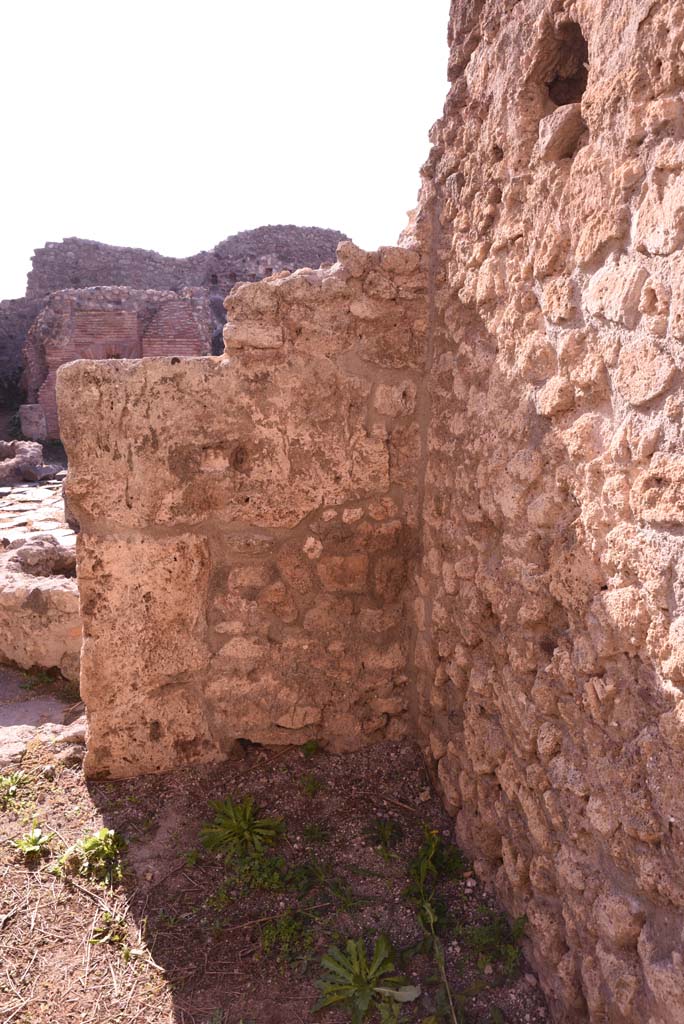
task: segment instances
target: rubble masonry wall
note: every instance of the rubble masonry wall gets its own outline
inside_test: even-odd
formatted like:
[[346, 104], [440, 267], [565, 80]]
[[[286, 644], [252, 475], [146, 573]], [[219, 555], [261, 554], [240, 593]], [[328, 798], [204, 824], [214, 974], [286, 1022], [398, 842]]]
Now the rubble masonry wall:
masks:
[[122, 776], [225, 755], [237, 737], [267, 743], [299, 743], [316, 736], [335, 750], [354, 749], [379, 737], [402, 737], [407, 731], [407, 666], [410, 636], [406, 583], [417, 536], [415, 469], [417, 433], [413, 423], [425, 328], [426, 282], [417, 253], [392, 248], [370, 257], [346, 242], [347, 252], [336, 269], [285, 274], [263, 286], [244, 283], [231, 296], [226, 358], [74, 362], [58, 372], [62, 434], [69, 454], [68, 505], [79, 520], [79, 581], [84, 629], [81, 686], [89, 710], [90, 739], [86, 768], [91, 774]]

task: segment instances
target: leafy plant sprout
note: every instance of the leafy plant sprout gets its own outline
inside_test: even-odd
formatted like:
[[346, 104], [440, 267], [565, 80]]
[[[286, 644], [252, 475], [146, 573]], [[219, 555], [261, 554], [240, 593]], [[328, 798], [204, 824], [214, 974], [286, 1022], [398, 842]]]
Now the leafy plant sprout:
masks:
[[203, 846], [211, 852], [222, 853], [230, 857], [261, 854], [275, 843], [284, 831], [283, 821], [279, 818], [260, 818], [253, 797], [249, 796], [238, 804], [229, 797], [222, 801], [214, 801], [211, 806], [214, 812], [214, 817], [211, 823], [202, 828], [200, 836]]
[[439, 972], [442, 993], [446, 1000], [451, 1024], [460, 1024], [458, 1011], [446, 974], [446, 960], [443, 946], [437, 932], [443, 917], [443, 911], [435, 891], [440, 876], [453, 877], [463, 872], [464, 862], [458, 848], [445, 845], [436, 830], [424, 826], [424, 838], [417, 855], [411, 863], [409, 869], [410, 882], [406, 894], [416, 906], [418, 917]]
[[261, 930], [260, 939], [261, 948], [265, 955], [273, 956], [278, 962], [292, 962], [306, 957], [313, 947], [314, 943], [313, 933], [300, 914], [290, 909], [285, 911], [263, 925]]
[[12, 844], [22, 855], [25, 861], [29, 863], [34, 863], [43, 856], [49, 853], [49, 845], [53, 834], [46, 835], [41, 828], [34, 823], [32, 829], [18, 840], [14, 840]]
[[304, 826], [302, 831], [303, 837], [307, 842], [316, 844], [320, 843], [324, 843], [328, 841], [330, 837], [330, 830], [323, 823], [317, 822], [310, 822]]
[[320, 752], [321, 748], [319, 742], [314, 739], [310, 739], [303, 744], [301, 748], [302, 753], [305, 759], [310, 759]]
[[522, 915], [511, 922], [502, 914], [485, 907], [480, 912], [483, 920], [477, 924], [459, 927], [456, 933], [472, 953], [480, 970], [491, 964], [498, 966], [506, 977], [514, 976], [519, 966], [521, 953], [519, 943], [525, 929], [526, 917]]
[[351, 1012], [351, 1024], [363, 1024], [374, 1010], [388, 1003], [405, 1003], [417, 1000], [421, 989], [417, 986], [406, 985], [403, 978], [396, 974], [393, 962], [394, 952], [388, 939], [381, 935], [375, 943], [372, 953], [368, 956], [363, 938], [348, 939], [344, 951], [336, 946], [331, 947], [321, 961], [325, 973], [316, 983], [322, 994], [314, 1008], [314, 1012], [333, 1005], [343, 1005]]
[[94, 927], [90, 943], [95, 945], [108, 944], [124, 946], [126, 938], [124, 918], [105, 910], [98, 925]]
[[6, 810], [15, 799], [19, 789], [28, 784], [28, 777], [24, 771], [18, 771], [7, 775], [0, 775], [0, 809]]
[[64, 875], [77, 874], [112, 886], [123, 878], [123, 870], [121, 862], [121, 855], [126, 845], [123, 837], [111, 829], [104, 827], [97, 832], [80, 840], [66, 851], [59, 861], [59, 867]]
[[302, 776], [301, 782], [304, 793], [309, 798], [313, 798], [320, 790], [324, 788], [324, 784], [314, 773], [308, 773]]
[[398, 855], [392, 852], [402, 835], [402, 830], [398, 823], [390, 818], [377, 817], [366, 830], [364, 835], [374, 847], [378, 848], [383, 859], [387, 862]]

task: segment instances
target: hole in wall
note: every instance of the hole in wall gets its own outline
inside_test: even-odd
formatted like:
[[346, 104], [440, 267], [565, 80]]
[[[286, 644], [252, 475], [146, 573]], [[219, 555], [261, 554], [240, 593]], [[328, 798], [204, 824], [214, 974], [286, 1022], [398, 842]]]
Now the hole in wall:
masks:
[[557, 56], [553, 66], [552, 77], [547, 80], [549, 97], [558, 107], [579, 102], [585, 92], [588, 76], [588, 62], [589, 58], [587, 42], [578, 23], [573, 21], [561, 23], [556, 33]]
[[242, 446], [237, 446], [232, 453], [230, 457], [230, 462], [233, 469], [237, 471], [241, 471], [245, 469], [248, 458], [248, 454], [246, 448]]

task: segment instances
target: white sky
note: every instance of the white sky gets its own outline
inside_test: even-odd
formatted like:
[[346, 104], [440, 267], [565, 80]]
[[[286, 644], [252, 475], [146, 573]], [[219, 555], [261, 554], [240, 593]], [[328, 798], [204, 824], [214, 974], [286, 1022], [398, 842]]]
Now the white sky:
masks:
[[446, 90], [448, 0], [115, 0], [1, 0], [0, 9], [2, 126], [3, 152], [0, 167], [0, 299], [22, 296], [33, 248], [72, 235], [183, 256], [208, 248], [234, 232], [272, 222], [337, 227], [367, 249], [395, 242], [416, 199], [420, 166], [429, 152], [428, 129], [441, 112]]

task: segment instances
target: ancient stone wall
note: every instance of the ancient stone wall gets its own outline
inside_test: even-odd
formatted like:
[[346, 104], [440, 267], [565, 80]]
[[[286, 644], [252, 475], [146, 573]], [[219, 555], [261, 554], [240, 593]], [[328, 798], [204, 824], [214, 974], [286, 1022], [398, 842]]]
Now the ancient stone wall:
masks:
[[183, 289], [181, 293], [113, 287], [84, 288], [54, 292], [29, 330], [25, 353], [28, 404], [20, 409], [24, 434], [40, 440], [60, 437], [55, 390], [56, 372], [64, 363], [78, 359], [136, 358], [145, 356], [209, 354], [211, 343], [210, 316], [206, 292], [202, 289]]
[[[334, 261], [336, 245], [347, 236], [333, 230], [291, 225], [262, 226], [228, 237], [213, 249], [185, 258], [164, 257], [153, 251], [108, 245], [78, 238], [68, 238], [59, 243], [50, 242], [34, 253], [25, 297], [0, 302], [0, 405], [15, 411], [24, 398], [27, 382], [23, 375], [28, 358], [30, 374], [35, 375], [36, 363], [44, 367], [45, 356], [32, 351], [35, 337], [24, 354], [29, 328], [44, 307], [49, 295], [58, 291], [98, 287], [119, 286], [131, 289], [181, 292], [188, 288], [202, 288], [209, 303], [212, 350], [216, 355], [223, 351], [221, 333], [225, 318], [223, 299], [237, 281], [255, 281], [276, 272], [304, 267], [315, 268]], [[23, 418], [26, 424], [42, 424], [41, 410], [31, 410]], [[166, 354], [165, 342], [160, 341], [143, 354]], [[182, 324], [172, 324], [171, 335], [176, 336], [183, 331]], [[182, 319], [184, 307], [178, 306], [176, 310]], [[182, 346], [176, 354], [190, 354]], [[167, 307], [166, 320], [174, 312]], [[27, 435], [41, 439], [42, 434]], [[29, 390], [36, 391], [29, 381]]]
[[335, 248], [346, 236], [334, 230], [278, 224], [241, 232], [224, 240], [213, 249], [185, 258], [166, 257], [149, 250], [115, 246], [77, 238], [68, 238], [59, 243], [51, 242], [34, 253], [27, 283], [27, 297], [36, 299], [56, 290], [103, 285], [120, 285], [139, 289], [178, 290], [186, 286], [215, 287], [224, 296], [238, 280], [258, 280], [273, 272], [305, 266], [315, 267], [334, 260]]
[[407, 728], [407, 669], [410, 635], [405, 585], [416, 542], [416, 485], [417, 433], [412, 422], [421, 367], [425, 321], [425, 276], [416, 253], [392, 249], [370, 256], [348, 244], [336, 269], [285, 275], [259, 285], [244, 284], [231, 295], [226, 339], [230, 358], [71, 363], [57, 375], [63, 438], [69, 454], [68, 502], [79, 521], [79, 579], [84, 627], [81, 686], [89, 709], [90, 739], [86, 769], [92, 774], [122, 776], [225, 755], [237, 737], [268, 743], [300, 743], [315, 735], [336, 750], [353, 749], [380, 737], [403, 737]]
[[23, 391], [21, 381], [23, 366], [23, 347], [29, 327], [39, 310], [42, 303], [30, 299], [21, 298], [0, 301], [0, 407], [7, 405], [16, 408]]
[[559, 1020], [672, 1024], [684, 1020], [684, 724], [684, 605], [682, 373], [684, 166], [684, 11], [679, 3], [485, 1], [454, 4], [451, 19], [451, 89], [425, 173], [418, 232], [438, 268], [427, 357], [430, 406], [418, 613], [417, 669], [420, 729], [463, 842], [513, 913], [527, 915], [535, 960]]
[[[70, 366], [61, 377], [73, 499], [83, 519], [84, 690], [94, 728], [89, 766], [124, 773], [220, 754], [233, 734], [277, 741], [289, 713], [311, 715], [290, 737], [318, 736], [339, 748], [407, 727], [403, 711], [371, 729], [374, 698], [405, 700], [463, 844], [513, 914], [526, 914], [529, 951], [559, 1023], [680, 1024], [684, 1017], [684, 527], [681, 339], [684, 289], [684, 10], [676, 0], [457, 0], [450, 15], [450, 92], [424, 173], [420, 204], [405, 238], [411, 249], [368, 256], [343, 248], [341, 268], [251, 285], [234, 296], [229, 361]], [[248, 556], [274, 568], [247, 594], [238, 573], [249, 559], [233, 554], [234, 534], [299, 545], [312, 604], [307, 606], [277, 560]], [[297, 605], [297, 619], [281, 627], [282, 608], [246, 663], [238, 662], [262, 593], [273, 583]], [[382, 534], [370, 508], [389, 496], [402, 538], [390, 552], [397, 565], [393, 596], [374, 590]], [[311, 641], [318, 671], [290, 673], [284, 636], [301, 652]], [[396, 691], [378, 690], [377, 661], [395, 652]], [[326, 547], [325, 523], [341, 525], [348, 548]], [[367, 642], [361, 608], [389, 630]], [[127, 739], [125, 753], [107, 727], [107, 715]], [[124, 643], [133, 644], [135, 670], [125, 668]], [[197, 377], [208, 405], [197, 420]], [[337, 654], [332, 675], [320, 650]]]
[[166, 257], [150, 250], [110, 245], [80, 238], [67, 238], [60, 242], [49, 242], [43, 247], [34, 251], [31, 270], [27, 279], [27, 296], [38, 298], [55, 291], [105, 285], [127, 286], [135, 289], [176, 290], [187, 284], [196, 284], [203, 274], [205, 261], [203, 254], [187, 258]]

